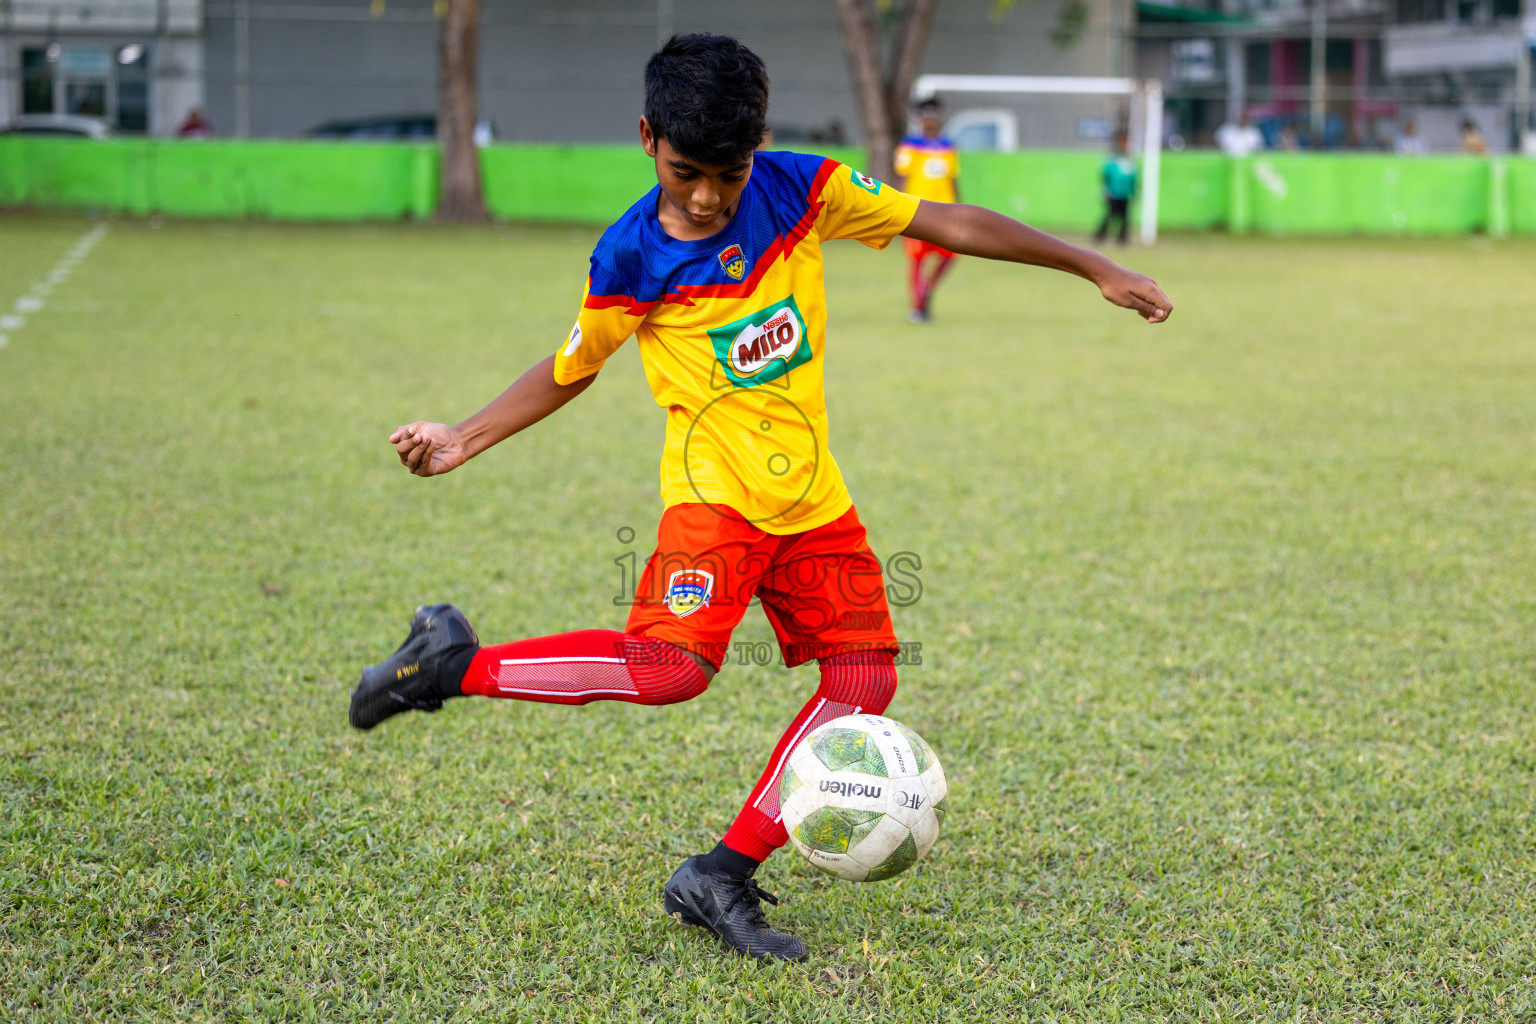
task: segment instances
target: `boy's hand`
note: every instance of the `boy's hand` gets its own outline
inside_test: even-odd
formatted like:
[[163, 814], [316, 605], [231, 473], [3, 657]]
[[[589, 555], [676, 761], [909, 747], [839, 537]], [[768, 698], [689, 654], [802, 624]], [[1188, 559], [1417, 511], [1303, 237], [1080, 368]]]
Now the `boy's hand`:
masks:
[[1114, 304], [1135, 310], [1150, 323], [1158, 323], [1167, 319], [1172, 311], [1171, 302], [1152, 278], [1116, 265], [1098, 282], [1104, 297]]
[[395, 445], [401, 463], [415, 475], [426, 477], [445, 473], [463, 464], [467, 458], [462, 436], [457, 430], [444, 424], [417, 421], [397, 428], [390, 436], [389, 441]]

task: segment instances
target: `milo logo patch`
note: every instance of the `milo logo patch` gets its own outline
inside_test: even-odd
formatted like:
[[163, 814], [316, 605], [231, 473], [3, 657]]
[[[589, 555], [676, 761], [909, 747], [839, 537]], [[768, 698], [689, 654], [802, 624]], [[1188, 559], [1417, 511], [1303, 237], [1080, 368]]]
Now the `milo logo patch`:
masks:
[[802, 316], [793, 296], [740, 320], [709, 331], [717, 358], [729, 380], [738, 387], [751, 387], [781, 377], [791, 369], [811, 360], [811, 348]]
[[785, 309], [760, 326], [751, 323], [738, 334], [729, 347], [729, 355], [732, 367], [743, 377], [749, 377], [759, 372], [776, 359], [786, 359], [796, 351], [803, 337], [804, 328], [792, 310]]

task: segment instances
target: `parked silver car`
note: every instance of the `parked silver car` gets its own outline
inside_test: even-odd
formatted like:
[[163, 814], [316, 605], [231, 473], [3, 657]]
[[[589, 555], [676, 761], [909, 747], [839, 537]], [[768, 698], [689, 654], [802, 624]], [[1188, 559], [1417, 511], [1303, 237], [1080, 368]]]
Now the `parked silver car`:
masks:
[[48, 114], [28, 114], [19, 116], [0, 128], [0, 134], [52, 135], [103, 139], [112, 136], [111, 129], [106, 122], [98, 118], [74, 115]]

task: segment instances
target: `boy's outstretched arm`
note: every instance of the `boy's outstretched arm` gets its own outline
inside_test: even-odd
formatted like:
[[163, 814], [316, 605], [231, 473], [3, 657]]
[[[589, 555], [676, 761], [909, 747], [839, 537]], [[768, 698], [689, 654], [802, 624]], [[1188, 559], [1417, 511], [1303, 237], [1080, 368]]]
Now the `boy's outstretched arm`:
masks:
[[966, 255], [1037, 265], [1075, 274], [1096, 284], [1105, 298], [1116, 305], [1132, 309], [1154, 324], [1167, 319], [1172, 310], [1171, 302], [1152, 278], [1129, 270], [1097, 252], [1077, 247], [994, 211], [972, 205], [937, 203], [923, 200], [904, 235]]
[[551, 355], [532, 367], [483, 409], [455, 426], [421, 421], [400, 426], [390, 436], [389, 441], [396, 446], [401, 463], [416, 475], [425, 477], [448, 472], [501, 441], [549, 416], [585, 390], [597, 378], [595, 373], [567, 385], [557, 384], [553, 372], [555, 356]]

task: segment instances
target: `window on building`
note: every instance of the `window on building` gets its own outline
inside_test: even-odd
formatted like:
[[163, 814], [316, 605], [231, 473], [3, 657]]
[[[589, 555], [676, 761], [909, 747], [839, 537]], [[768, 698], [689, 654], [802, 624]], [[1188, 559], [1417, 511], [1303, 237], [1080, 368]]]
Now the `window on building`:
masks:
[[105, 81], [66, 81], [64, 93], [65, 112], [71, 115], [104, 117], [107, 107], [107, 90]]
[[1398, 0], [1397, 9], [1397, 22], [1405, 24], [1427, 23], [1445, 21], [1447, 16], [1446, 0]]
[[1354, 41], [1350, 39], [1327, 39], [1325, 53], [1325, 62], [1326, 70], [1348, 72], [1353, 70], [1354, 58]]
[[40, 47], [22, 49], [22, 114], [48, 114], [54, 112], [54, 62], [49, 60], [49, 53], [47, 49]]
[[1251, 88], [1268, 86], [1271, 80], [1271, 71], [1270, 66], [1271, 48], [1269, 42], [1246, 43], [1245, 61], [1246, 85]]
[[140, 44], [127, 44], [116, 51], [116, 109], [115, 128], [121, 132], [140, 133], [148, 130], [148, 105], [149, 90], [148, 55], [146, 47]]

